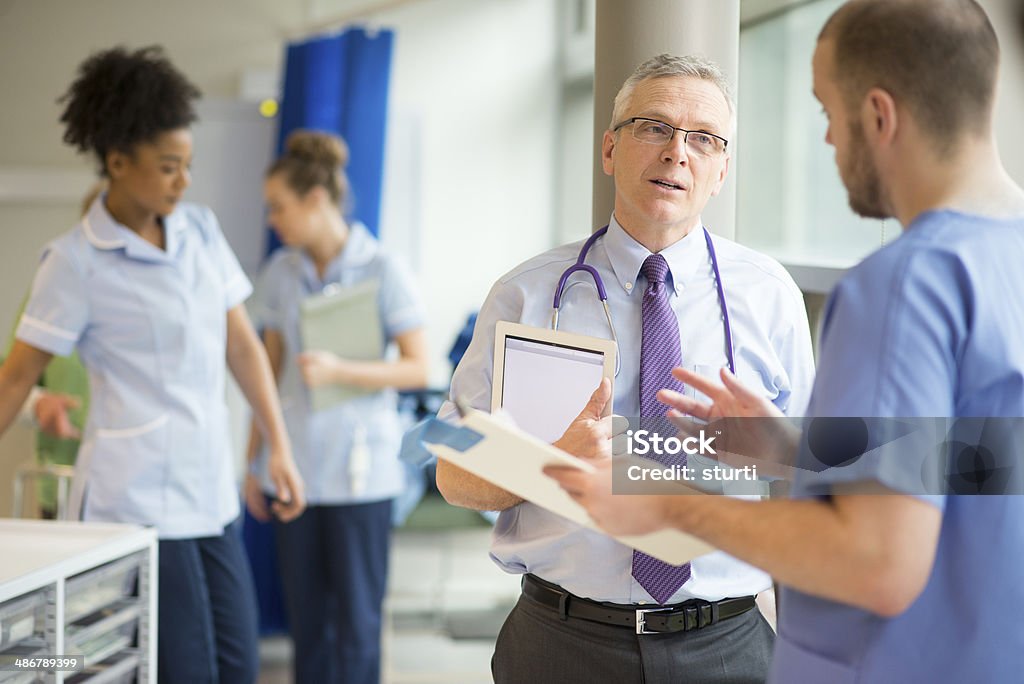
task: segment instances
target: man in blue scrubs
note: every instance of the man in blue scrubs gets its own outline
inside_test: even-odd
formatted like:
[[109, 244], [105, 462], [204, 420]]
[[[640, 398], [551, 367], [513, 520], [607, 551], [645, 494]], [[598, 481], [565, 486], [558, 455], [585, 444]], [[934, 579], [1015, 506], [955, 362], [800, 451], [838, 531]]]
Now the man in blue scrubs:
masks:
[[[836, 287], [826, 308], [819, 365], [808, 416], [935, 418], [1024, 417], [1024, 220], [1024, 193], [1005, 173], [994, 141], [992, 124], [998, 57], [997, 37], [982, 9], [971, 0], [853, 0], [839, 9], [822, 29], [813, 61], [814, 92], [829, 119], [828, 136], [853, 209], [866, 217], [896, 217], [905, 228], [899, 239], [864, 260]], [[636, 533], [673, 525], [770, 572], [784, 586], [771, 682], [1020, 682], [1024, 668], [1024, 581], [1024, 496], [929, 496], [922, 482], [919, 454], [909, 451], [858, 462], [856, 482], [841, 466], [811, 474], [809, 448], [801, 450], [793, 500], [754, 503], [713, 496], [611, 496], [606, 467], [597, 477], [553, 470], [551, 474], [611, 532]], [[676, 376], [704, 391], [713, 403], [704, 405], [673, 393], [660, 394], [674, 408], [701, 417], [777, 414], [723, 370], [723, 388], [681, 371]]]

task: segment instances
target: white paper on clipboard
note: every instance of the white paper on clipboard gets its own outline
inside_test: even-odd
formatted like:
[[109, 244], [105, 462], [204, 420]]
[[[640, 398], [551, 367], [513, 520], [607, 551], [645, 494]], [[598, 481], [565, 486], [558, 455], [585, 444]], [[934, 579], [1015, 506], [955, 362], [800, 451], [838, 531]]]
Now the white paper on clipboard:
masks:
[[[602, 532], [583, 509], [554, 480], [543, 473], [543, 466], [557, 464], [593, 471], [593, 465], [570, 455], [508, 423], [506, 419], [471, 409], [458, 424], [481, 435], [482, 439], [473, 446], [461, 451], [444, 444], [424, 443], [425, 447], [435, 455], [522, 498], [585, 527]], [[673, 528], [638, 536], [613, 536], [617, 541], [668, 563], [678, 565], [714, 550], [713, 546]]]

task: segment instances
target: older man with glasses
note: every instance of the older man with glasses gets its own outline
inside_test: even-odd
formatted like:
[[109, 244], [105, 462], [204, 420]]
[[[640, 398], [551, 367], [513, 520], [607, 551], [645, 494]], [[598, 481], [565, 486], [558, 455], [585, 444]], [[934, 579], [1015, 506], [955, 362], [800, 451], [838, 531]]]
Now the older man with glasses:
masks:
[[[700, 58], [659, 55], [639, 66], [616, 96], [610, 128], [603, 137], [602, 168], [615, 182], [614, 214], [585, 259], [604, 282], [619, 347], [620, 365], [612, 390], [607, 384], [557, 444], [575, 454], [598, 459], [608, 458], [607, 422], [599, 421], [604, 405], [613, 395], [615, 412], [634, 419], [664, 416], [654, 393], [673, 382], [670, 370], [680, 364], [710, 378], [727, 365], [782, 411], [799, 416], [805, 408], [814, 376], [811, 343], [802, 295], [778, 262], [721, 237], [712, 237], [700, 218], [704, 208], [726, 180], [735, 115], [725, 79], [716, 65]], [[587, 530], [443, 461], [438, 464], [438, 487], [450, 503], [474, 509], [501, 511], [490, 554], [504, 571], [523, 575], [523, 593], [501, 631], [491, 665], [496, 683], [637, 682], [761, 682], [766, 677], [774, 633], [754, 604], [755, 595], [770, 588], [770, 576], [721, 552], [710, 553], [682, 566], [670, 566], [593, 531]], [[501, 319], [546, 328], [550, 323], [552, 295], [564, 270], [575, 261], [583, 243], [561, 246], [527, 261], [497, 281], [482, 308], [471, 344], [453, 377], [451, 392], [482, 411], [490, 408], [495, 323]], [[562, 298], [559, 328], [581, 334], [612, 337], [608, 319], [588, 276], [574, 274]], [[440, 414], [450, 416], [455, 408], [449, 405]]]

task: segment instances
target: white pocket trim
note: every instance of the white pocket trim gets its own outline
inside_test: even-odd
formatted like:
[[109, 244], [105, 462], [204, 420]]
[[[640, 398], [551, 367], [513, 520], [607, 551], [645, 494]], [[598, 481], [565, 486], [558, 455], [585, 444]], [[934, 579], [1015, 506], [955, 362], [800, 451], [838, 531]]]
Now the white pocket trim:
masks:
[[151, 421], [137, 427], [115, 429], [105, 428], [98, 428], [96, 431], [96, 437], [103, 438], [123, 439], [136, 437], [157, 429], [168, 422], [169, 417], [166, 413]]

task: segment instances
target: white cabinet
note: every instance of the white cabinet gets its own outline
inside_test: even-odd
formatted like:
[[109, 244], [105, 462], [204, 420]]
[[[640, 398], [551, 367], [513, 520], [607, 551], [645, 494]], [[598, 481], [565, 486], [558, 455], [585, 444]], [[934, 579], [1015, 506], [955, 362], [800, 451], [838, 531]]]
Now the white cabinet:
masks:
[[11, 655], [86, 656], [84, 672], [25, 672], [0, 669], [0, 684], [31, 682], [58, 682], [100, 684], [131, 682], [156, 683], [156, 610], [157, 540], [155, 530], [121, 524], [37, 521], [0, 519], [0, 662], [6, 662]]

